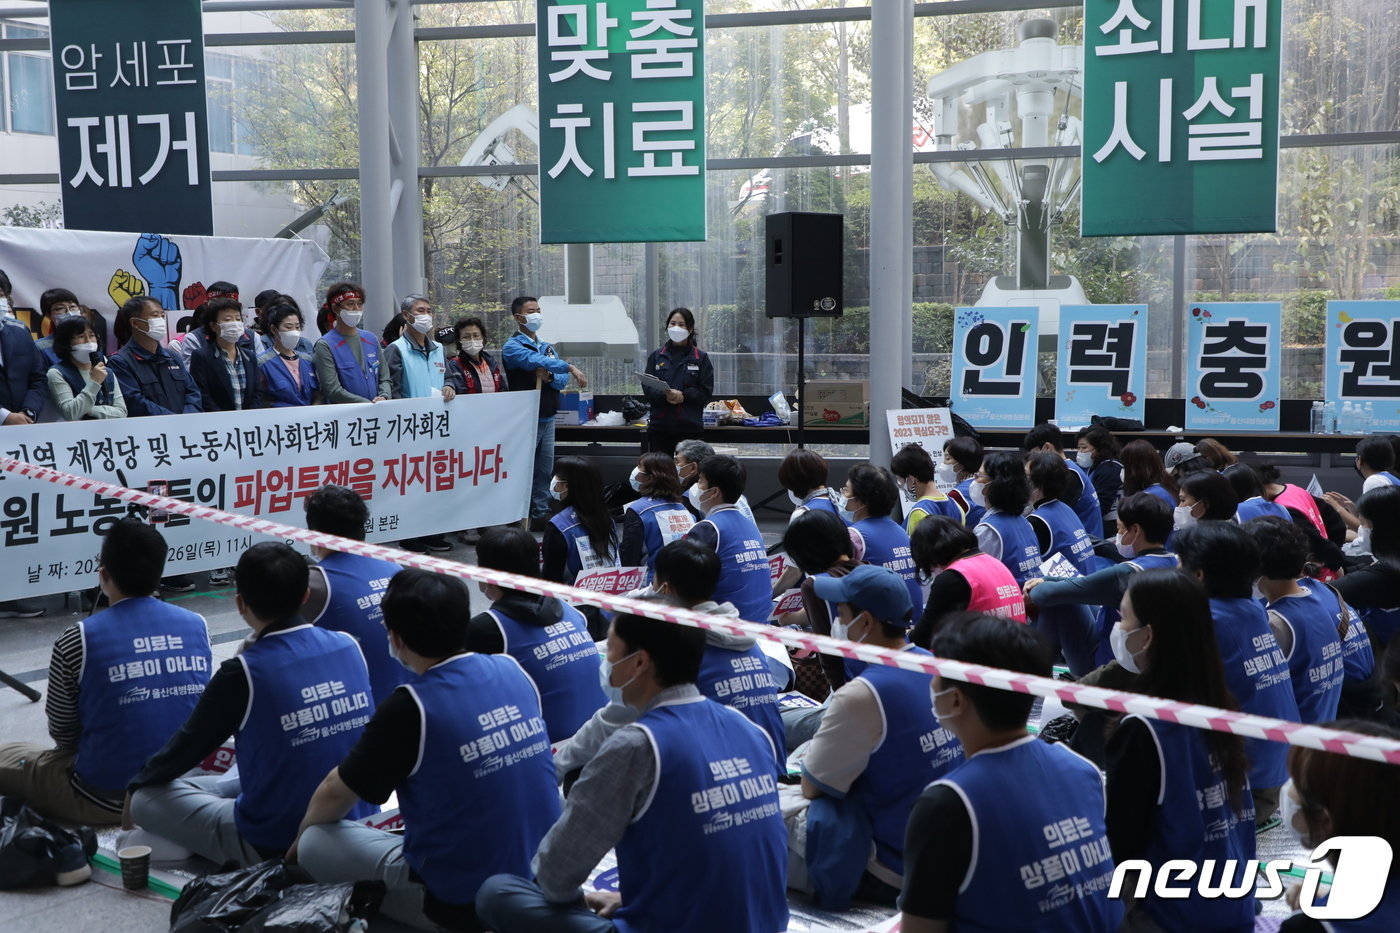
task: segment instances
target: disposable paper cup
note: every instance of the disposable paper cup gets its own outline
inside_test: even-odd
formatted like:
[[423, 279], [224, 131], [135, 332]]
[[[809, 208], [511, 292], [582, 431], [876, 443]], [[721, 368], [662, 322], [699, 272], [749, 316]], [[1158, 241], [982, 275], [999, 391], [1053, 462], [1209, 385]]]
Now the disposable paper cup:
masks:
[[137, 845], [120, 849], [117, 854], [119, 859], [123, 886], [129, 890], [144, 890], [148, 887], [151, 847], [143, 845]]

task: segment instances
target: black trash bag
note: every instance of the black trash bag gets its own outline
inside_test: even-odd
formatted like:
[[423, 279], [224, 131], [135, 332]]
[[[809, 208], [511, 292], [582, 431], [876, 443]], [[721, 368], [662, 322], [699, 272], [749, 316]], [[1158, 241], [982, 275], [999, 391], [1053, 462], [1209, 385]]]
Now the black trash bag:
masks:
[[1141, 432], [1145, 430], [1144, 424], [1140, 420], [1094, 415], [1091, 419], [1091, 424], [1101, 426], [1112, 432]]
[[388, 889], [383, 881], [362, 881], [331, 884], [298, 884], [283, 890], [278, 898], [245, 922], [239, 929], [239, 933], [345, 933], [356, 919], [368, 922], [376, 916]]
[[82, 826], [75, 830], [70, 830], [45, 817], [16, 798], [0, 797], [0, 889], [14, 889], [26, 887], [55, 885], [59, 871], [71, 871], [84, 865], [97, 851], [97, 836], [90, 827]]
[[624, 424], [634, 424], [649, 415], [650, 407], [644, 400], [629, 396], [624, 396], [621, 403], [622, 413]]
[[284, 889], [305, 878], [303, 874], [292, 875], [294, 870], [279, 859], [272, 859], [251, 867], [200, 877], [187, 884], [171, 908], [171, 933], [230, 933], [279, 897]]

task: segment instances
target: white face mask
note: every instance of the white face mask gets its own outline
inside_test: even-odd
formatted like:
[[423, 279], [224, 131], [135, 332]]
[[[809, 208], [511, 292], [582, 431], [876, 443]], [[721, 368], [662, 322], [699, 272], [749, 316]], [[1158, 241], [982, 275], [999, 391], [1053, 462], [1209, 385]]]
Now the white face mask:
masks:
[[403, 660], [398, 651], [395, 648], [392, 638], [388, 643], [388, 654], [403, 667], [412, 673], [417, 673], [407, 662]]
[[564, 497], [564, 492], [555, 488], [560, 482], [557, 477], [551, 477], [549, 485], [549, 492], [551, 497], [556, 500], [562, 501]]
[[899, 485], [903, 498], [908, 502], [912, 503], [917, 501], [917, 492], [910, 490], [908, 482], [900, 482]]
[[642, 485], [640, 479], [641, 476], [646, 475], [641, 472], [639, 467], [634, 467], [629, 477], [629, 482], [634, 491], [642, 492]]
[[420, 315], [415, 317], [412, 322], [412, 326], [419, 334], [425, 334], [433, 327], [433, 319], [431, 315]]
[[984, 508], [988, 507], [985, 490], [985, 484], [975, 481], [970, 486], [969, 490], [972, 501], [975, 505]]
[[686, 327], [672, 326], [667, 328], [667, 333], [671, 342], [678, 344], [687, 341], [690, 335], [690, 331]]
[[283, 348], [289, 351], [294, 350], [299, 344], [301, 338], [302, 332], [297, 329], [292, 331], [282, 331], [278, 332], [278, 338], [279, 342]]
[[1076, 463], [1082, 468], [1087, 470], [1093, 467], [1093, 456], [1090, 452], [1078, 451], [1075, 456]]
[[243, 323], [241, 321], [221, 322], [218, 327], [220, 339], [230, 342], [235, 342], [242, 336], [245, 330]]
[[159, 344], [164, 342], [167, 332], [167, 327], [165, 317], [155, 319], [145, 320], [145, 335]]
[[1115, 536], [1114, 542], [1116, 549], [1121, 556], [1130, 559], [1136, 555], [1136, 550], [1134, 546], [1123, 543], [1123, 535], [1120, 533]]
[[245, 329], [252, 330], [256, 322], [256, 308], [242, 310], [242, 319]]
[[843, 520], [848, 523], [856, 522], [854, 510], [850, 509], [850, 498], [842, 494], [838, 494], [835, 501], [840, 515]]
[[935, 480], [941, 485], [952, 485], [956, 484], [957, 478], [957, 469], [948, 463], [938, 463], [935, 469]]
[[606, 655], [602, 657], [600, 663], [600, 686], [611, 701], [618, 704], [623, 704], [622, 691], [636, 679], [636, 674], [623, 684], [616, 686], [611, 684], [612, 673], [616, 664], [621, 663], [636, 655], [635, 651], [614, 663], [606, 659]]
[[1197, 520], [1192, 513], [1194, 506], [1180, 505], [1174, 509], [1174, 529], [1178, 532], [1196, 525]]
[[90, 361], [90, 354], [96, 352], [98, 348], [96, 343], [74, 344], [71, 349], [71, 355], [81, 362], [86, 363]]
[[14, 317], [9, 298], [0, 297], [0, 317], [7, 318], [12, 318]]
[[338, 322], [352, 328], [357, 327], [362, 319], [363, 311], [342, 311], [337, 314]]
[[1135, 674], [1142, 674], [1141, 669], [1136, 660], [1136, 655], [1142, 653], [1143, 648], [1136, 652], [1130, 651], [1127, 645], [1128, 638], [1138, 633], [1141, 629], [1130, 632], [1115, 624], [1110, 631], [1110, 642], [1115, 660], [1126, 670]]
[[941, 691], [934, 691], [931, 684], [930, 691], [932, 711], [941, 724], [946, 725], [949, 720], [956, 717], [946, 714], [940, 714], [937, 709], [937, 699], [942, 696], [955, 692], [958, 688], [946, 688]]
[[804, 500], [796, 495], [791, 490], [787, 490], [787, 496], [794, 506], [796, 508], [800, 508], [805, 506]]
[[[832, 637], [844, 640], [852, 640], [850, 637], [850, 627], [865, 613], [861, 613], [852, 619], [850, 623], [843, 623], [838, 618], [831, 621]], [[864, 641], [864, 634], [861, 639], [854, 639], [858, 642]], [[868, 635], [868, 629], [866, 633]]]
[[525, 320], [524, 324], [525, 328], [531, 332], [536, 332], [541, 328], [543, 321], [543, 316], [541, 312], [533, 312], [525, 315]]
[[461, 344], [462, 351], [474, 356], [480, 353], [484, 346], [484, 341], [477, 339], [469, 339]]
[[704, 513], [706, 509], [702, 502], [703, 497], [709, 490], [702, 490], [697, 483], [687, 490], [687, 497], [692, 506], [698, 511]]
[[1291, 778], [1280, 788], [1279, 801], [1279, 814], [1283, 825], [1293, 832], [1305, 850], [1311, 852], [1322, 840], [1312, 838], [1306, 822], [1302, 817], [1301, 807], [1293, 800], [1294, 786]]

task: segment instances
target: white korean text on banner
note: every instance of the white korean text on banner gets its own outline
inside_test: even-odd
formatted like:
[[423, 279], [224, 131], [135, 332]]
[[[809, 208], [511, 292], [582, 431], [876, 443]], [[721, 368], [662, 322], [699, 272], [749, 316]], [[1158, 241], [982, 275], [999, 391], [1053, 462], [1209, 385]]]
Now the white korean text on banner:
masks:
[[538, 67], [541, 243], [701, 241], [706, 238], [704, 12], [702, 0], [536, 0]]
[[1094, 415], [1143, 421], [1146, 391], [1147, 305], [1096, 305], [1092, 306], [1065, 306], [1061, 308], [1055, 419], [1062, 428], [1088, 426]]
[[1341, 406], [1348, 401], [1371, 405], [1372, 416], [1368, 421], [1369, 431], [1387, 433], [1400, 432], [1400, 301], [1329, 301], [1327, 313], [1325, 383], [1325, 398]]
[[[463, 395], [447, 404], [440, 399], [412, 399], [360, 405], [320, 406], [48, 424], [4, 431], [0, 452], [16, 459], [133, 488], [155, 490], [180, 500], [304, 527], [304, 497], [326, 484], [346, 485], [366, 499], [370, 515], [366, 539], [383, 542], [517, 521], [524, 516], [533, 462], [534, 433], [517, 427], [534, 421], [539, 398], [533, 391]], [[9, 572], [0, 576], [0, 600], [65, 592], [94, 586], [102, 535], [130, 511], [123, 501], [6, 473], [0, 475], [0, 540]], [[228, 567], [261, 535], [161, 511], [143, 515], [159, 527], [168, 544], [167, 575]]]
[[300, 239], [208, 237], [0, 227], [0, 267], [12, 278], [15, 316], [37, 333], [41, 292], [58, 284], [74, 292], [80, 303], [101, 313], [108, 321], [109, 353], [116, 351], [113, 323], [123, 302], [141, 293], [156, 298], [167, 311], [169, 332], [175, 334], [180, 321], [206, 300], [205, 287], [219, 280], [235, 283], [246, 306], [258, 292], [271, 287], [294, 297], [306, 314], [308, 327], [320, 302], [315, 291], [329, 258], [315, 242]]
[[1034, 423], [1037, 382], [1038, 309], [1034, 308], [961, 307], [955, 310], [953, 362], [950, 407], [975, 427], [990, 429], [1031, 427]]
[[100, 0], [49, 0], [52, 68], [64, 226], [70, 230], [155, 230], [168, 234], [210, 235], [214, 233], [208, 135], [203, 24], [201, 0], [142, 0], [137, 4]]
[[[942, 461], [944, 444], [954, 436], [951, 415], [948, 408], [929, 408], [923, 409], [886, 410], [886, 418], [892, 450], [897, 451], [904, 446], [915, 444], [927, 451], [935, 464]], [[940, 485], [940, 489], [946, 492], [953, 484]]]
[[1193, 431], [1208, 430], [1276, 432], [1279, 428], [1281, 341], [1281, 305], [1275, 302], [1249, 302], [1241, 303], [1203, 303], [1190, 306], [1188, 321], [1186, 430]]

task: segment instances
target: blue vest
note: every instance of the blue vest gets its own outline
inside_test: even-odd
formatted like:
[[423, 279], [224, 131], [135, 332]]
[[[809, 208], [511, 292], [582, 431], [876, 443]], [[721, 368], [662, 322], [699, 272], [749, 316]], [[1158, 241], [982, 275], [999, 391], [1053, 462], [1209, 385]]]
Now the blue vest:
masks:
[[505, 652], [515, 658], [537, 689], [550, 742], [557, 743], [569, 738], [599, 709], [609, 703], [599, 680], [600, 654], [588, 631], [587, 621], [574, 606], [561, 603], [563, 614], [559, 622], [546, 626], [522, 623], [496, 609], [489, 610], [501, 633]]
[[[940, 724], [932, 709], [930, 697], [931, 675], [882, 665], [870, 664], [857, 678], [870, 687], [880, 707], [886, 731], [880, 743], [871, 753], [866, 768], [852, 786], [846, 798], [861, 803], [873, 826], [877, 862], [902, 876], [905, 830], [915, 802], [924, 788], [964, 762], [962, 747], [957, 738]], [[929, 651], [913, 646], [908, 651], [929, 657]]]
[[649, 572], [653, 570], [657, 552], [665, 545], [684, 537], [694, 524], [694, 518], [686, 507], [679, 502], [648, 497], [642, 497], [626, 504], [626, 509], [636, 514], [642, 527], [644, 543], [644, 564]]
[[1032, 928], [1039, 933], [1111, 933], [1119, 928], [1123, 914], [1122, 902], [1106, 897], [1114, 865], [1104, 823], [1104, 786], [1096, 766], [1064, 747], [1028, 736], [1003, 747], [981, 751], [934, 784], [954, 787], [967, 808], [977, 843], [948, 927], [961, 933], [991, 933]]
[[518, 664], [509, 656], [470, 654], [451, 657], [421, 674], [404, 687], [414, 696], [422, 718], [419, 762], [397, 791], [405, 826], [402, 856], [436, 899], [451, 904], [471, 904], [481, 883], [496, 872], [530, 876], [530, 864], [543, 837], [560, 815], [559, 793], [537, 692]]
[[[346, 757], [374, 709], [367, 668], [357, 644], [351, 636], [305, 624], [261, 636], [238, 655], [250, 685], [250, 703], [236, 737], [241, 789], [233, 811], [240, 836], [259, 849], [281, 851], [290, 846], [311, 797], [323, 778]], [[351, 810], [348, 819], [356, 820], [377, 812], [377, 807], [363, 803]]]
[[1012, 516], [990, 508], [984, 515], [980, 524], [991, 528], [999, 536], [1001, 543], [1001, 561], [1010, 571], [1018, 584], [1022, 584], [1036, 574], [1043, 559], [1041, 555], [1037, 538], [1027, 519], [1019, 515]]
[[735, 711], [702, 697], [655, 706], [635, 723], [649, 735], [656, 757], [657, 778], [649, 802], [615, 847], [624, 902], [612, 919], [619, 933], [772, 933], [787, 929], [789, 916], [786, 893], [787, 839], [771, 764], [775, 751], [766, 735]]
[[46, 365], [46, 369], [61, 363], [53, 349], [54, 340], [52, 335], [36, 338], [34, 341], [36, 347], [40, 352]]
[[580, 521], [573, 506], [568, 506], [550, 518], [550, 522], [563, 536], [568, 549], [565, 567], [568, 583], [572, 583], [580, 571], [600, 567], [618, 565], [618, 551], [615, 540], [610, 540], [599, 545], [592, 541], [587, 530]]
[[916, 516], [941, 515], [948, 517], [962, 525], [965, 518], [963, 511], [957, 503], [945, 497], [941, 499], [921, 498], [914, 503], [905, 519], [904, 527], [907, 533]]
[[767, 657], [756, 643], [744, 652], [707, 643], [695, 685], [707, 697], [740, 712], [767, 733], [777, 753], [777, 764], [785, 762], [785, 730], [779, 711], [777, 693], [779, 686], [771, 672]]
[[758, 624], [767, 623], [772, 610], [772, 591], [766, 547], [756, 524], [736, 508], [723, 508], [712, 512], [704, 520], [715, 528], [717, 540], [716, 550], [721, 566], [719, 582], [712, 598], [716, 602], [731, 602], [738, 610], [742, 620]]
[[[1244, 712], [1291, 721], [1299, 721], [1298, 707], [1293, 695], [1288, 666], [1270, 629], [1263, 607], [1250, 598], [1210, 598], [1210, 604], [1215, 632], [1228, 688]], [[1280, 787], [1287, 779], [1286, 760], [1288, 745], [1261, 739], [1245, 739], [1250, 765], [1249, 778], [1251, 785], [1258, 788]]]
[[1051, 533], [1050, 552], [1042, 557], [1047, 558], [1054, 554], [1062, 554], [1083, 575], [1087, 575], [1096, 569], [1093, 565], [1093, 544], [1074, 511], [1060, 500], [1049, 500], [1038, 506], [1033, 514], [1045, 522]]
[[985, 513], [985, 507], [978, 505], [973, 501], [970, 490], [975, 478], [969, 477], [956, 485], [953, 490], [960, 494], [967, 505], [967, 510], [964, 521], [965, 526], [971, 528], [976, 526], [981, 520]]
[[1384, 478], [1391, 485], [1400, 485], [1400, 477], [1397, 477], [1393, 472], [1387, 471], [1381, 471], [1378, 475]]
[[1174, 495], [1163, 485], [1154, 483], [1145, 490], [1146, 491], [1156, 496], [1167, 505], [1169, 509], [1174, 509], [1179, 505], [1179, 501], [1178, 497]]
[[1343, 675], [1342, 644], [1338, 633], [1340, 602], [1333, 592], [1306, 587], [1306, 595], [1288, 596], [1269, 604], [1268, 611], [1277, 613], [1287, 621], [1293, 633], [1293, 651], [1286, 661], [1300, 718], [1303, 723], [1313, 724], [1335, 720], [1342, 689]]
[[1066, 458], [1065, 462], [1067, 467], [1079, 475], [1083, 483], [1083, 491], [1077, 503], [1073, 508], [1087, 533], [1094, 538], [1102, 538], [1104, 534], [1103, 511], [1096, 490], [1088, 473], [1072, 458]]
[[[1348, 605], [1348, 630], [1342, 642], [1344, 681], [1362, 682], [1371, 677], [1375, 667], [1374, 649], [1365, 624], [1355, 609]], [[1300, 585], [1310, 589], [1322, 589], [1327, 587], [1323, 582], [1305, 578], [1299, 581]], [[1328, 588], [1326, 594], [1335, 596], [1335, 592]]]
[[395, 341], [401, 363], [401, 385], [400, 390], [405, 398], [418, 398], [429, 397], [434, 389], [441, 390], [445, 383], [445, 362], [443, 347], [430, 339], [426, 354], [419, 349], [406, 333]]
[[1400, 628], [1400, 606], [1388, 608], [1371, 607], [1359, 609], [1360, 616], [1376, 645], [1384, 647]]
[[78, 684], [78, 709], [82, 727], [73, 769], [85, 784], [97, 789], [121, 792], [146, 762], [186, 721], [202, 694], [211, 672], [211, 648], [205, 620], [196, 614], [150, 597], [127, 598], [79, 623], [84, 661]]
[[1291, 516], [1286, 508], [1261, 496], [1255, 496], [1240, 502], [1237, 508], [1236, 521], [1242, 524], [1255, 518], [1269, 516], [1278, 517], [1291, 522]]
[[[1172, 859], [1186, 859], [1199, 866], [1206, 859], [1216, 860], [1212, 880], [1220, 883], [1225, 860], [1234, 860], [1237, 873], [1244, 861], [1255, 857], [1255, 830], [1248, 788], [1241, 791], [1241, 805], [1246, 808], [1243, 818], [1233, 810], [1225, 777], [1213, 763], [1203, 733], [1191, 727], [1131, 716], [1126, 718], [1138, 719], [1151, 729], [1162, 763], [1161, 774], [1163, 782], [1156, 807], [1153, 836], [1143, 857], [1155, 868]], [[1245, 933], [1254, 929], [1254, 897], [1205, 899], [1198, 895], [1193, 877], [1190, 896], [1180, 899], [1157, 898], [1150, 885], [1140, 904], [1163, 930]], [[1135, 882], [1136, 871], [1127, 877]], [[1238, 876], [1225, 880], [1239, 882]]]
[[299, 407], [311, 405], [319, 386], [313, 363], [309, 357], [298, 352], [296, 361], [300, 378], [300, 385], [293, 378], [285, 362], [276, 350], [271, 350], [257, 356], [258, 370], [263, 382], [268, 407]]
[[358, 363], [350, 347], [349, 339], [333, 328], [322, 337], [330, 348], [342, 387], [349, 392], [369, 400], [379, 396], [378, 384], [380, 361], [378, 340], [371, 334], [362, 330], [357, 331], [364, 357], [364, 370]]
[[823, 491], [810, 495], [802, 501], [802, 506], [807, 509], [813, 509], [827, 511], [839, 517], [840, 512], [831, 498], [829, 490]]
[[336, 552], [329, 554], [318, 564], [324, 574], [327, 587], [326, 604], [322, 612], [313, 622], [321, 628], [348, 633], [358, 642], [368, 669], [375, 706], [382, 702], [398, 685], [409, 680], [410, 672], [390, 655], [380, 602], [390, 580], [402, 568], [389, 562], [357, 555]]
[[864, 562], [885, 567], [898, 573], [904, 581], [910, 593], [912, 614], [914, 619], [918, 618], [923, 608], [923, 594], [914, 565], [909, 538], [900, 524], [887, 517], [881, 518], [866, 518], [852, 525], [861, 535], [865, 542]]
[[[1350, 921], [1332, 920], [1320, 922], [1321, 928], [1328, 933], [1391, 933], [1400, 928], [1400, 876], [1393, 869], [1387, 879], [1386, 886], [1379, 904], [1365, 917]], [[1318, 903], [1325, 902], [1328, 896], [1324, 894], [1318, 897]]]
[[1155, 553], [1137, 555], [1128, 562], [1136, 572], [1154, 569], [1174, 569], [1180, 566], [1178, 557], [1172, 553]]

